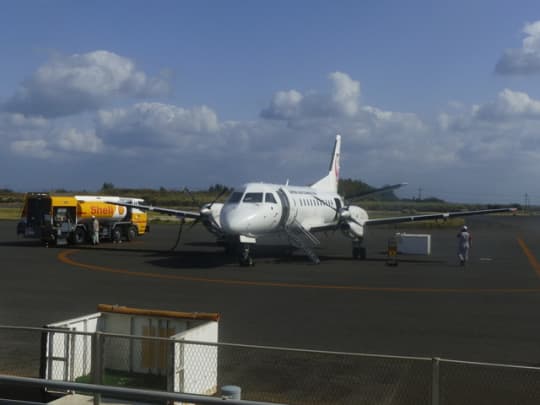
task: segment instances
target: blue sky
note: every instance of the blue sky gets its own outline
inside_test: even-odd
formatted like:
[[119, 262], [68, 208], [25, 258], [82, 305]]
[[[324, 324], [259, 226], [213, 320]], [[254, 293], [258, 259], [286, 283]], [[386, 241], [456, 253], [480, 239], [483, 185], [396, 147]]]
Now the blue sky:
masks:
[[540, 204], [540, 192], [537, 187], [540, 168], [540, 8], [535, 1], [361, 1], [113, 1], [3, 1], [0, 16], [1, 57], [0, 92], [0, 186], [22, 191], [62, 188], [96, 190], [105, 182], [127, 187], [205, 188], [215, 183], [237, 186], [249, 180], [309, 184], [325, 174], [335, 133], [343, 135], [342, 176], [361, 179], [375, 186], [404, 181], [410, 184], [398, 193], [405, 198], [419, 194], [466, 202], [522, 202], [527, 192], [532, 203]]

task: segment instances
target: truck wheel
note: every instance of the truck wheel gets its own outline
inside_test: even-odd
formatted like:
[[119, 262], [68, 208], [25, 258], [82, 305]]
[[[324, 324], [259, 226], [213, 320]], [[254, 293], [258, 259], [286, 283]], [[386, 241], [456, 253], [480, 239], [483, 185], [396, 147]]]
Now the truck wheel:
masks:
[[130, 226], [127, 233], [127, 240], [130, 241], [134, 240], [137, 236], [138, 235], [138, 231], [136, 227], [134, 226]]
[[122, 233], [120, 227], [115, 227], [112, 232], [112, 236], [113, 242], [120, 242], [122, 238]]
[[81, 244], [85, 242], [86, 238], [86, 233], [83, 227], [77, 227], [74, 233], [74, 240], [75, 244]]

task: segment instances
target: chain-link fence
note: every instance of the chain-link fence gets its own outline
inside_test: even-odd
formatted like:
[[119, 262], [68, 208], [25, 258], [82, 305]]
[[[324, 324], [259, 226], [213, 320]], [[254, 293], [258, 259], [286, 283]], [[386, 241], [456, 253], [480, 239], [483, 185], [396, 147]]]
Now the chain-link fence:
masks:
[[540, 404], [540, 368], [461, 362], [451, 360], [314, 351], [217, 343], [193, 342], [162, 338], [121, 335], [106, 333], [85, 333], [54, 329], [0, 327], [0, 373], [32, 377], [37, 376], [62, 381], [85, 382], [126, 387], [155, 389], [195, 394], [214, 395], [223, 385], [236, 385], [242, 387], [242, 398], [247, 400], [296, 404], [426, 404], [441, 405], [460, 404]]

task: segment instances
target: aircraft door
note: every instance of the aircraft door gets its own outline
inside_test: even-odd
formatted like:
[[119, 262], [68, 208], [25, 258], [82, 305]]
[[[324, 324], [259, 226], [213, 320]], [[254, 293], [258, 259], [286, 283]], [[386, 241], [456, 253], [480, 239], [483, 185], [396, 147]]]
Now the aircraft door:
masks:
[[335, 218], [337, 218], [339, 214], [340, 209], [342, 208], [342, 204], [340, 199], [338, 198], [334, 198], [334, 200], [336, 207], [336, 213]]
[[277, 194], [279, 198], [281, 203], [282, 209], [281, 217], [279, 222], [278, 227], [283, 227], [286, 225], [289, 218], [290, 212], [290, 205], [289, 200], [285, 192], [282, 188], [281, 188], [277, 190]]

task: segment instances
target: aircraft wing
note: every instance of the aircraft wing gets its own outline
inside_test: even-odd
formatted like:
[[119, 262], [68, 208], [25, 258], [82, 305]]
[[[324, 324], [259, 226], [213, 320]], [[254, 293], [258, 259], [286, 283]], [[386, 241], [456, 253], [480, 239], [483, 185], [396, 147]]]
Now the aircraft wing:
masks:
[[383, 218], [367, 219], [363, 225], [377, 225], [397, 223], [419, 221], [425, 220], [444, 219], [467, 216], [478, 215], [501, 212], [513, 212], [517, 210], [516, 208], [499, 208], [495, 209], [491, 209], [467, 211], [459, 211], [443, 213], [438, 213], [406, 216]]
[[150, 211], [181, 217], [189, 218], [193, 219], [197, 219], [201, 217], [201, 214], [198, 212], [179, 210], [160, 207], [157, 207], [145, 205], [124, 203], [117, 202], [105, 201], [109, 204], [117, 205], [127, 207], [135, 208], [139, 209], [143, 211]]

